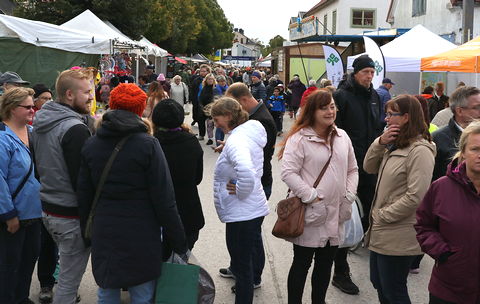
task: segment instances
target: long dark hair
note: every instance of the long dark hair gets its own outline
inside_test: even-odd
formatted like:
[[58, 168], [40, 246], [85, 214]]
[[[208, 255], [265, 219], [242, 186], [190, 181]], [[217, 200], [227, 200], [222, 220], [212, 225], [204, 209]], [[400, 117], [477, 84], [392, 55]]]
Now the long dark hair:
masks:
[[403, 148], [407, 147], [417, 139], [419, 135], [423, 138], [431, 142], [431, 136], [428, 130], [428, 127], [425, 121], [423, 112], [419, 101], [413, 95], [403, 94], [387, 102], [385, 106], [385, 112], [389, 109], [402, 114], [408, 114], [409, 118], [407, 123], [403, 125], [395, 142], [396, 148]]
[[290, 137], [302, 129], [308, 127], [313, 127], [316, 122], [315, 114], [316, 110], [329, 105], [332, 101], [332, 95], [328, 89], [321, 88], [315, 91], [308, 96], [304, 107], [302, 110], [300, 115], [295, 122], [291, 128], [288, 134], [280, 144], [279, 143], [280, 150], [277, 155], [279, 159], [282, 159], [286, 143]]

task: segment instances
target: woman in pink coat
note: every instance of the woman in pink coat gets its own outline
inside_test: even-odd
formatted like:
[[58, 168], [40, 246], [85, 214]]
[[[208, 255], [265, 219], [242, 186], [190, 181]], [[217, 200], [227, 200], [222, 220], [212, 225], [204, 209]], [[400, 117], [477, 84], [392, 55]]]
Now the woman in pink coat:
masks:
[[[334, 123], [337, 110], [331, 93], [322, 89], [311, 94], [300, 116], [283, 142], [279, 157], [282, 161], [282, 179], [291, 189], [290, 195], [294, 195], [300, 198], [306, 207], [304, 233], [298, 237], [288, 240], [293, 243], [294, 258], [288, 277], [288, 304], [302, 304], [302, 296], [307, 274], [314, 256], [315, 260], [312, 278], [312, 288], [311, 303], [324, 303], [326, 293], [330, 279], [331, 268], [338, 246], [344, 241], [344, 222], [351, 217], [352, 203], [355, 199], [358, 180], [357, 165], [352, 144], [346, 132], [335, 127]], [[330, 163], [317, 187], [313, 188], [315, 181], [331, 155], [333, 153]], [[330, 144], [333, 139], [333, 152], [330, 148]]]

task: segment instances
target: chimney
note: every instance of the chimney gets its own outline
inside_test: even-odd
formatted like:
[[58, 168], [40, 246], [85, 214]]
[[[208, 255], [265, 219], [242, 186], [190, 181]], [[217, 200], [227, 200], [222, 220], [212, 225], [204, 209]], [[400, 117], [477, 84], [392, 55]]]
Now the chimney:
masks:
[[239, 33], [243, 35], [244, 34], [244, 30], [240, 28], [239, 31]]
[[234, 32], [238, 32], [238, 28], [234, 28]]

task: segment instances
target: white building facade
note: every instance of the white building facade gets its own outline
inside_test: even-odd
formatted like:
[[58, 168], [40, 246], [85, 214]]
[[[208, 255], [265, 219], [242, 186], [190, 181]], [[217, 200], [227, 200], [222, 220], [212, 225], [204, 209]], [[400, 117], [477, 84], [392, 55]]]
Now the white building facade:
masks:
[[319, 22], [318, 27], [318, 35], [349, 35], [360, 34], [366, 31], [373, 31], [379, 28], [389, 28], [392, 26], [386, 20], [387, 15], [389, 8], [389, 1], [385, 0], [322, 0], [307, 12], [303, 17], [315, 16]]
[[[462, 26], [462, 20], [463, 10], [461, 5], [461, 1], [455, 0], [391, 0], [391, 8], [386, 20], [394, 27], [399, 28], [409, 28], [421, 24], [433, 32], [456, 44], [461, 44], [463, 35]], [[473, 37], [480, 36], [480, 5], [480, 1], [475, 1], [474, 16], [474, 24]]]
[[245, 35], [243, 29], [234, 28], [234, 38], [232, 47], [229, 49], [224, 49], [222, 52], [222, 61], [226, 63], [241, 66], [251, 66], [253, 61], [256, 61], [261, 55], [261, 46], [257, 43], [246, 36]]

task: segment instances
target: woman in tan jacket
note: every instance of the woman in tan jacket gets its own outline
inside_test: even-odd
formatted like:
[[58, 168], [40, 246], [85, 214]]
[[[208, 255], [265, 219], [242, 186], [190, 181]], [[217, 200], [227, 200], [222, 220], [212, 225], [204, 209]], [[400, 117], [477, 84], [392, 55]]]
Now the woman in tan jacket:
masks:
[[364, 160], [364, 168], [367, 173], [378, 174], [376, 190], [370, 215], [370, 225], [365, 238], [365, 244], [371, 252], [370, 257], [370, 278], [373, 285], [377, 290], [380, 303], [395, 303], [410, 304], [407, 286], [407, 278], [410, 266], [415, 256], [421, 254], [414, 227], [416, 210], [429, 187], [432, 175], [436, 150], [423, 117], [421, 106], [418, 100], [410, 95], [401, 95], [386, 103], [386, 116], [387, 128], [382, 135], [373, 142], [368, 151]]

